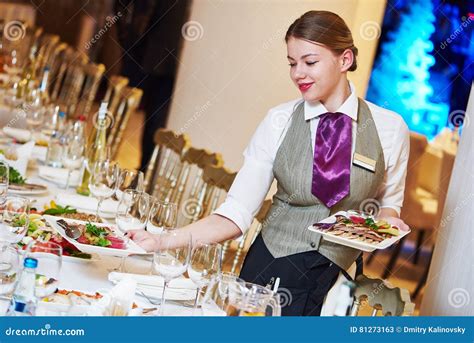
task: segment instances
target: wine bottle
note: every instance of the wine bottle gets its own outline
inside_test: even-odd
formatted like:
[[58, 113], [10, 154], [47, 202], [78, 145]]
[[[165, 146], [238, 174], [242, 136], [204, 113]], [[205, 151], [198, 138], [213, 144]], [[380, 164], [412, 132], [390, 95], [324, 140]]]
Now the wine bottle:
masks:
[[107, 159], [107, 149], [106, 130], [107, 130], [106, 119], [108, 102], [102, 102], [100, 106], [97, 121], [95, 124], [95, 130], [91, 134], [88, 140], [89, 143], [87, 148], [83, 166], [82, 169], [82, 176], [80, 185], [76, 189], [76, 193], [84, 195], [89, 195], [90, 193], [89, 187], [90, 175], [90, 171], [95, 162]]

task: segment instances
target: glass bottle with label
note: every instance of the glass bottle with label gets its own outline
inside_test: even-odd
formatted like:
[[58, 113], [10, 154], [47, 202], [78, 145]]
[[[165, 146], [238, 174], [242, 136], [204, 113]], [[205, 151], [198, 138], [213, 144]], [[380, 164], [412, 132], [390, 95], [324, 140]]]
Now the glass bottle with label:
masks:
[[100, 106], [97, 120], [94, 124], [95, 130], [93, 130], [88, 140], [88, 145], [82, 169], [82, 176], [80, 185], [76, 189], [76, 193], [89, 196], [90, 192], [89, 187], [90, 173], [89, 168], [96, 162], [100, 160], [105, 160], [107, 157], [107, 141], [106, 137], [107, 125], [107, 110], [108, 102], [102, 102]]

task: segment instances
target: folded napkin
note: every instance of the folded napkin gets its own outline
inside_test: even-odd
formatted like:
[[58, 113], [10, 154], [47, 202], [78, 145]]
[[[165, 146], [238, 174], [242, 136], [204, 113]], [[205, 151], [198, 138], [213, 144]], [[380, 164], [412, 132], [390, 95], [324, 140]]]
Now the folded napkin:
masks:
[[[60, 193], [56, 195], [56, 203], [64, 206], [68, 205], [77, 209], [82, 210], [88, 212], [95, 213], [98, 203], [97, 199], [91, 196], [85, 196], [77, 194], [68, 194]], [[116, 211], [117, 213], [118, 202], [110, 199], [107, 199], [102, 202], [100, 210], [100, 214], [105, 217], [109, 216], [115, 216]]]
[[15, 168], [24, 178], [26, 175], [27, 166], [35, 143], [32, 141], [29, 142], [22, 145], [15, 145], [16, 149], [12, 148], [16, 156], [16, 160], [7, 158], [9, 153], [6, 154], [5, 159], [9, 166]]
[[[116, 283], [126, 279], [134, 279], [137, 283], [137, 289], [139, 296], [142, 292], [147, 297], [157, 299], [161, 299], [164, 282], [163, 277], [156, 275], [146, 275], [114, 272], [110, 272], [108, 278], [110, 282]], [[166, 299], [183, 301], [186, 300], [193, 300], [196, 295], [196, 286], [192, 280], [182, 277], [171, 280], [165, 294]]]
[[6, 126], [3, 128], [3, 132], [8, 136], [20, 142], [26, 142], [30, 140], [31, 136], [31, 132], [28, 130], [16, 128], [8, 127], [10, 126]]
[[[49, 181], [57, 183], [65, 186], [67, 180], [68, 170], [64, 168], [57, 168], [45, 166], [39, 166], [38, 171], [38, 176]], [[70, 182], [70, 186], [77, 186], [80, 181], [80, 171], [76, 170], [71, 172]]]

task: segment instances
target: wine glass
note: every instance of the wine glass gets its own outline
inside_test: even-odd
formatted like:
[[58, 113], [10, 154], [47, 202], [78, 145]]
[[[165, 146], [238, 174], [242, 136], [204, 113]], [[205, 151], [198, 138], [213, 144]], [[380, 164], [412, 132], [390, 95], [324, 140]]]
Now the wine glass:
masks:
[[9, 183], [9, 165], [4, 161], [0, 161], [0, 204], [2, 204], [6, 199]]
[[67, 179], [65, 189], [68, 189], [70, 180], [70, 177], [73, 170], [80, 168], [83, 162], [85, 148], [84, 144], [84, 140], [79, 135], [70, 139], [67, 143], [64, 150], [63, 155], [63, 165], [67, 170]]
[[159, 313], [163, 315], [164, 311], [166, 290], [171, 280], [181, 276], [187, 269], [189, 262], [191, 253], [192, 239], [191, 235], [189, 232], [181, 230], [171, 230], [173, 231], [164, 230], [158, 237], [159, 249], [153, 254], [153, 267], [155, 272], [159, 275], [163, 277], [164, 282], [162, 296]]
[[11, 196], [7, 196], [4, 202], [0, 204], [0, 243], [3, 242], [9, 244], [15, 244], [21, 241], [27, 232], [29, 224], [29, 202], [26, 198]]
[[104, 160], [95, 162], [90, 168], [91, 175], [89, 183], [89, 188], [92, 195], [97, 198], [98, 202], [96, 212], [96, 219], [99, 220], [99, 212], [101, 204], [105, 199], [111, 197], [115, 192], [117, 184], [118, 179], [119, 169], [117, 164], [109, 160]]
[[30, 257], [38, 260], [38, 266], [36, 270], [35, 297], [42, 298], [54, 293], [59, 283], [59, 279], [62, 263], [62, 246], [50, 241], [47, 242], [39, 240], [35, 240], [29, 244], [26, 250], [26, 257]]
[[[117, 225], [122, 232], [126, 232], [130, 230], [140, 230], [145, 229], [151, 206], [151, 198], [148, 194], [132, 189], [128, 189], [124, 191], [117, 208], [116, 221]], [[125, 257], [122, 257], [120, 265], [115, 271], [123, 271], [124, 267]]]
[[147, 226], [148, 231], [155, 234], [159, 233], [163, 230], [171, 230], [176, 228], [177, 222], [177, 204], [168, 202], [163, 202], [154, 197], [153, 205], [151, 209], [150, 214], [149, 220]]
[[125, 189], [134, 189], [138, 191], [144, 191], [144, 176], [143, 172], [131, 169], [121, 169], [119, 173], [119, 178], [117, 186], [116, 195], [117, 200], [121, 201], [120, 200]]
[[193, 249], [189, 265], [187, 271], [190, 278], [197, 286], [197, 290], [194, 305], [193, 312], [195, 311], [198, 305], [200, 295], [202, 288], [207, 286], [213, 276], [220, 273], [221, 267], [222, 245], [215, 243], [207, 243], [200, 241], [196, 241]]
[[9, 296], [13, 291], [19, 274], [20, 268], [20, 260], [18, 250], [12, 246], [4, 245], [0, 245], [0, 296]]
[[28, 95], [26, 105], [25, 103], [26, 121], [28, 130], [31, 132], [31, 139], [35, 139], [38, 128], [43, 124], [44, 116], [44, 111], [41, 105], [41, 95], [39, 90], [35, 89]]

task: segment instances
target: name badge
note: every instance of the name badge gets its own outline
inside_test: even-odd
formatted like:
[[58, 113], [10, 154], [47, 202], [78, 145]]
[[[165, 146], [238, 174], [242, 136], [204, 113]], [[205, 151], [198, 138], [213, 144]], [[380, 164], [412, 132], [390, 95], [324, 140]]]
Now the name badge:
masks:
[[375, 172], [376, 161], [372, 159], [357, 153], [354, 153], [353, 162], [353, 164], [363, 168], [372, 172]]

